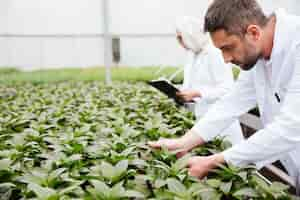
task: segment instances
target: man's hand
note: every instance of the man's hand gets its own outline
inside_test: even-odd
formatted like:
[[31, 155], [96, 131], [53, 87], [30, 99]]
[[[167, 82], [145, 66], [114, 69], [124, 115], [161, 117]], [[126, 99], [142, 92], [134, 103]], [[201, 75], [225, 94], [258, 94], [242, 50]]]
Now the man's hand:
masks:
[[168, 150], [176, 150], [182, 148], [182, 145], [181, 138], [171, 139], [167, 139], [163, 138], [155, 142], [148, 142], [149, 146], [153, 147], [154, 148], [160, 148], [164, 146], [167, 147]]
[[220, 165], [226, 163], [222, 154], [216, 154], [211, 156], [205, 157], [194, 157], [190, 158], [188, 163], [189, 171], [189, 175], [192, 176], [196, 177], [200, 179], [201, 179], [208, 175], [209, 172]]
[[178, 151], [177, 156], [180, 157], [184, 155], [189, 151], [195, 147], [200, 145], [204, 144], [204, 140], [197, 134], [191, 131], [189, 131], [183, 136], [179, 138], [175, 139], [161, 139], [155, 142], [148, 142], [148, 145], [154, 148], [159, 148], [163, 147], [163, 146], [172, 151]]
[[192, 102], [194, 98], [201, 97], [201, 95], [199, 91], [193, 90], [185, 90], [178, 92], [176, 95], [185, 102]]

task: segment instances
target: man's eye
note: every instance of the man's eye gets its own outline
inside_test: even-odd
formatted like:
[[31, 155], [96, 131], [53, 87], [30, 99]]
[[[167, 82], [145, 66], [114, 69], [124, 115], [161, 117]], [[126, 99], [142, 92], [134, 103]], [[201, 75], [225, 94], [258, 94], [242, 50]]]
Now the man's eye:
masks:
[[222, 49], [227, 51], [232, 49], [232, 47], [231, 46], [227, 46]]
[[224, 52], [228, 52], [226, 53], [233, 52], [234, 48], [230, 46], [229, 47], [225, 47], [221, 50]]

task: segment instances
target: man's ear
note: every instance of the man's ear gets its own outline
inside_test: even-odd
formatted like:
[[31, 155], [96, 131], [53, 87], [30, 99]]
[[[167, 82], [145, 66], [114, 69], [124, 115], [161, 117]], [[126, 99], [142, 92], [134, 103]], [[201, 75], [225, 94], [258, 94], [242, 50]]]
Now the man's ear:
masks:
[[246, 32], [246, 36], [251, 37], [249, 38], [255, 41], [259, 40], [261, 35], [261, 31], [262, 31], [260, 27], [256, 25], [249, 25], [247, 28]]

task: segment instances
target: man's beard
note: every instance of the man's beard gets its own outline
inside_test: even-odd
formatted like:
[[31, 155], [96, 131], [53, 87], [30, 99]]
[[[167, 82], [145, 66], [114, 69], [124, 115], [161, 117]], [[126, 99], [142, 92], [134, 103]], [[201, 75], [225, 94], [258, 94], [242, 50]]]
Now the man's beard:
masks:
[[260, 57], [256, 57], [255, 59], [247, 61], [245, 64], [241, 64], [240, 67], [241, 69], [247, 71], [252, 69], [256, 64], [259, 58]]
[[251, 50], [247, 51], [245, 52], [247, 52], [245, 58], [244, 57], [244, 62], [237, 64], [238, 65], [239, 65], [241, 69], [247, 71], [252, 69], [256, 64], [260, 58], [261, 56], [260, 54], [253, 51], [253, 48], [250, 47]]

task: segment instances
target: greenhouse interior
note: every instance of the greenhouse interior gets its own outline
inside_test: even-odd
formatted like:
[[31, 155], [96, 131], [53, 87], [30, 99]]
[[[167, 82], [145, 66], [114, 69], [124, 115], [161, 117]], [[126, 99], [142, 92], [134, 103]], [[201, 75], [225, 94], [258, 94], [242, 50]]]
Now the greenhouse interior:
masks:
[[0, 0], [0, 200], [222, 200], [300, 200], [300, 0], [151, 0]]

